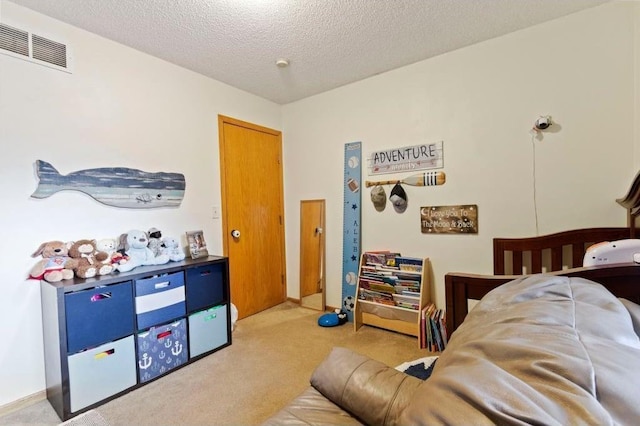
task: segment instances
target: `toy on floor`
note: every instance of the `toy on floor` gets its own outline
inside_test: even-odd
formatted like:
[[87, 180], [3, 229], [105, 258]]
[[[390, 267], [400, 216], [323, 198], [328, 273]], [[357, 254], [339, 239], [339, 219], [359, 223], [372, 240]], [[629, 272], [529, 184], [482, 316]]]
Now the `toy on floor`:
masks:
[[339, 309], [335, 309], [335, 313], [327, 313], [320, 316], [318, 320], [318, 325], [324, 327], [331, 327], [344, 324], [347, 322], [347, 313]]

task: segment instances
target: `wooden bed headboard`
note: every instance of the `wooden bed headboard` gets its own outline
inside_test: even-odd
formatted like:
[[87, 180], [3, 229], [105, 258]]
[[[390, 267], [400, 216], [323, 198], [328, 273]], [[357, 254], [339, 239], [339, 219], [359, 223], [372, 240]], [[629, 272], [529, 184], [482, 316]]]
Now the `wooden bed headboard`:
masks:
[[[585, 251], [593, 243], [630, 238], [630, 228], [589, 228], [569, 231], [531, 238], [494, 238], [494, 272], [493, 276], [462, 273], [446, 273], [445, 280], [446, 314], [447, 329], [450, 334], [462, 323], [468, 312], [468, 300], [479, 300], [487, 293], [496, 287], [524, 275], [520, 273], [505, 275], [505, 271], [523, 271], [523, 265], [527, 270], [527, 274], [544, 272], [555, 275], [583, 277], [601, 283], [617, 296], [626, 298], [640, 304], [640, 267], [634, 264], [585, 268], [581, 267]], [[510, 270], [505, 268], [505, 264], [510, 266]]]
[[531, 274], [581, 267], [586, 249], [592, 244], [605, 241], [613, 241], [630, 238], [630, 229], [623, 227], [613, 227], [609, 228], [593, 228], [572, 230], [548, 235], [526, 238], [493, 238], [493, 249], [494, 275], [514, 274], [512, 275]]

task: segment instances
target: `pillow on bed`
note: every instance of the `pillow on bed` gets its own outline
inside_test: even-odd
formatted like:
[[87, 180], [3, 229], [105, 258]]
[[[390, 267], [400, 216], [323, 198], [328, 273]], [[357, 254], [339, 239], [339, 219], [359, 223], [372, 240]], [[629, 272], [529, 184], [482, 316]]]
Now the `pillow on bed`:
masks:
[[623, 298], [619, 298], [619, 299], [628, 311], [631, 317], [634, 329], [634, 330], [640, 337], [640, 305]]

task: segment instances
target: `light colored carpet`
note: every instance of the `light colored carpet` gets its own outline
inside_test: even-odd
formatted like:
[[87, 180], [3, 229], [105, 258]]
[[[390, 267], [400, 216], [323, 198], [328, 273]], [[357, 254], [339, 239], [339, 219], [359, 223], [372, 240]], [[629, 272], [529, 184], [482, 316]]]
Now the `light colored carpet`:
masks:
[[68, 420], [61, 424], [61, 426], [109, 426], [105, 419], [95, 410], [90, 410], [88, 411]]
[[[354, 332], [352, 323], [330, 328], [318, 327], [317, 322], [320, 312], [303, 308], [292, 302], [288, 302], [237, 322], [232, 345], [96, 408], [110, 425], [248, 425], [259, 424], [275, 413], [309, 386], [309, 379], [314, 369], [328, 354], [334, 346], [347, 347], [392, 366], [432, 354], [420, 349], [416, 338], [364, 325], [358, 332]], [[61, 423], [46, 401], [0, 418], [0, 424], [22, 425], [32, 424], [53, 425]]]

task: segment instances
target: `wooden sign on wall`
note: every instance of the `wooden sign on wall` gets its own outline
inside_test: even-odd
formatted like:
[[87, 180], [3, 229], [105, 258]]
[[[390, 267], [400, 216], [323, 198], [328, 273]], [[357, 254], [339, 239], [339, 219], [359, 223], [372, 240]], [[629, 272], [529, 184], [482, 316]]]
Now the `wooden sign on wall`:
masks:
[[470, 234], [478, 234], [478, 210], [477, 205], [458, 205], [456, 206], [431, 206], [421, 207], [420, 213], [421, 215], [421, 227], [422, 233], [432, 233], [459, 234], [463, 233]]
[[443, 141], [434, 143], [418, 145], [379, 151], [371, 153], [368, 159], [368, 166], [370, 175], [422, 170], [438, 168], [443, 168]]

